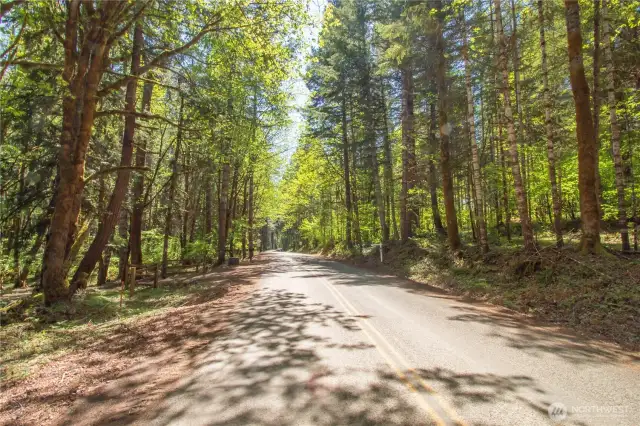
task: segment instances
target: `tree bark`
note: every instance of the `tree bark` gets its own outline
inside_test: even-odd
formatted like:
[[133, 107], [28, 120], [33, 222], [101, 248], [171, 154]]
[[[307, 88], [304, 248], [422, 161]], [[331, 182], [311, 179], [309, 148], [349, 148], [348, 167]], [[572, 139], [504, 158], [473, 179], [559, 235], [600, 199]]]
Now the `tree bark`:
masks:
[[596, 154], [596, 190], [599, 202], [598, 206], [600, 217], [602, 219], [602, 211], [601, 207], [603, 200], [601, 177], [599, 169], [600, 133], [600, 108], [601, 102], [600, 79], [601, 59], [600, 38], [601, 40], [600, 23], [600, 0], [594, 0], [594, 10], [593, 33], [594, 42], [593, 59], [593, 90], [592, 94], [594, 107], [593, 112], [593, 123], [597, 149]]
[[252, 260], [254, 253], [254, 174], [253, 169], [250, 173], [249, 180], [248, 208], [248, 232], [249, 238], [248, 245], [249, 259]]
[[[515, 106], [517, 114], [516, 139], [521, 146], [520, 155], [520, 159], [523, 187], [526, 188], [526, 195], [529, 191], [529, 180], [527, 177], [527, 158], [525, 148], [523, 110], [521, 98], [520, 60], [518, 44], [517, 19], [515, 1], [510, 0], [511, 7], [512, 31], [510, 37], [513, 56], [514, 78]], [[528, 207], [529, 221], [531, 221], [531, 203], [528, 196]]]
[[539, 25], [540, 29], [541, 64], [542, 68], [544, 101], [545, 107], [545, 122], [547, 141], [547, 149], [548, 173], [551, 191], [553, 210], [553, 227], [556, 238], [556, 247], [563, 247], [563, 242], [561, 218], [561, 200], [558, 190], [556, 174], [556, 165], [554, 137], [554, 133], [552, 121], [552, 103], [548, 80], [548, 70], [545, 31], [545, 27], [544, 0], [538, 0]]
[[414, 121], [413, 82], [413, 78], [410, 64], [406, 63], [401, 67], [402, 87], [402, 140], [403, 144], [402, 148], [402, 180], [401, 203], [401, 237], [402, 241], [406, 241], [413, 236], [413, 227], [417, 221], [416, 213], [411, 198], [411, 192], [415, 184], [416, 161], [415, 152]]
[[436, 112], [436, 106], [434, 102], [430, 102], [429, 140], [429, 181], [430, 201], [435, 231], [440, 235], [445, 235], [445, 230], [442, 223], [438, 202], [436, 164], [434, 159], [436, 154], [438, 143], [436, 136], [437, 121]]
[[363, 244], [362, 243], [362, 236], [360, 227], [357, 185], [357, 165], [356, 161], [357, 155], [357, 150], [354, 126], [353, 102], [350, 102], [350, 123], [351, 143], [350, 145], [351, 149], [352, 165], [351, 169], [352, 173], [352, 182], [351, 186], [352, 200], [354, 216], [354, 220], [353, 224], [355, 237], [355, 242], [360, 252], [362, 251]]
[[42, 284], [46, 306], [69, 297], [65, 273], [65, 264], [75, 236], [84, 186], [85, 160], [89, 145], [96, 107], [98, 86], [104, 72], [104, 62], [110, 50], [109, 36], [117, 18], [126, 4], [122, 2], [102, 2], [99, 10], [94, 13], [102, 19], [92, 20], [90, 25], [84, 29], [81, 47], [77, 42], [79, 30], [80, 0], [73, 0], [68, 4], [64, 40], [64, 64], [62, 79], [69, 85], [62, 103], [62, 127], [58, 159], [60, 178], [55, 195], [54, 210], [51, 221], [49, 237], [45, 249], [43, 263]]
[[161, 274], [162, 278], [167, 278], [168, 260], [169, 236], [171, 235], [173, 218], [173, 210], [175, 199], [175, 193], [178, 181], [179, 165], [179, 160], [182, 142], [182, 129], [184, 105], [184, 96], [180, 94], [179, 125], [176, 140], [176, 147], [172, 163], [172, 173], [170, 179], [168, 202], [165, 220], [162, 261]]
[[[130, 258], [132, 264], [139, 265], [143, 264], [141, 234], [143, 226], [144, 204], [144, 186], [145, 182], [143, 173], [137, 173], [134, 177], [134, 181], [132, 194], [134, 203], [130, 228]], [[135, 162], [136, 167], [145, 167], [146, 161], [146, 138], [138, 138], [136, 151]], [[149, 113], [153, 87], [153, 82], [147, 80], [144, 85], [141, 109], [142, 113]]]
[[616, 86], [615, 77], [615, 64], [613, 58], [611, 28], [611, 22], [609, 15], [608, 0], [602, 0], [602, 16], [604, 23], [604, 49], [605, 63], [608, 80], [607, 86], [611, 133], [612, 156], [614, 164], [618, 211], [618, 224], [621, 236], [622, 251], [630, 251], [630, 245], [626, 212], [627, 206], [625, 194], [625, 184], [624, 167], [621, 152], [621, 134], [617, 114]]
[[368, 101], [369, 106], [365, 109], [365, 119], [367, 126], [366, 136], [369, 154], [369, 159], [371, 170], [371, 175], [374, 189], [375, 203], [378, 219], [382, 236], [382, 243], [389, 241], [389, 229], [387, 224], [381, 186], [380, 181], [375, 132], [375, 124], [372, 116], [370, 95], [371, 93], [370, 87], [366, 89], [367, 94], [365, 97]]
[[384, 143], [384, 166], [385, 194], [388, 206], [387, 213], [389, 216], [388, 224], [392, 222], [393, 239], [397, 240], [399, 236], [395, 205], [395, 194], [393, 176], [393, 164], [391, 142], [389, 135], [388, 116], [384, 83], [381, 83], [381, 98], [384, 133], [383, 137]]
[[[98, 230], [89, 248], [83, 257], [74, 275], [69, 291], [70, 295], [74, 294], [77, 289], [86, 285], [86, 278], [90, 275], [101, 256], [118, 221], [120, 209], [127, 193], [130, 179], [134, 137], [136, 124], [135, 114], [128, 114], [125, 119], [125, 124], [122, 139], [120, 166], [117, 176], [115, 186], [105, 213], [101, 218]], [[141, 60], [141, 52], [143, 41], [142, 25], [139, 21], [134, 28], [131, 65], [131, 74], [138, 76]], [[132, 79], [127, 85], [125, 97], [125, 111], [130, 113], [135, 112], [137, 93], [137, 79]]]
[[228, 198], [230, 170], [230, 165], [226, 161], [221, 168], [221, 177], [218, 222], [218, 249], [217, 264], [223, 264], [225, 260], [226, 245], [227, 239], [227, 234]]
[[527, 195], [524, 188], [520, 167], [520, 160], [518, 154], [518, 150], [517, 141], [510, 96], [508, 64], [507, 57], [507, 44], [502, 24], [501, 13], [501, 0], [494, 0], [496, 19], [496, 23], [500, 49], [499, 58], [499, 66], [502, 76], [502, 90], [504, 102], [504, 117], [506, 121], [509, 144], [509, 150], [517, 204], [520, 220], [524, 245], [525, 250], [535, 250], [535, 245], [533, 231], [530, 220], [528, 209]]
[[436, 5], [438, 12], [438, 18], [436, 32], [437, 72], [438, 111], [440, 132], [440, 161], [447, 227], [447, 234], [449, 245], [449, 249], [453, 252], [457, 252], [460, 248], [460, 241], [454, 195], [454, 190], [450, 162], [450, 153], [449, 140], [451, 129], [451, 125], [448, 121], [447, 110], [448, 93], [446, 79], [446, 65], [444, 41], [443, 33], [444, 29], [444, 13], [442, 10], [442, 0], [437, 0]]
[[576, 111], [576, 130], [578, 145], [578, 183], [580, 195], [580, 207], [582, 226], [582, 233], [581, 250], [586, 253], [596, 253], [601, 250], [600, 235], [600, 223], [596, 185], [597, 149], [590, 104], [588, 83], [586, 79], [582, 53], [582, 37], [580, 25], [580, 12], [578, 0], [565, 0], [565, 16], [567, 32], [570, 78]]
[[[467, 101], [467, 116], [470, 139], [472, 159], [472, 174], [476, 205], [476, 217], [478, 232], [478, 244], [483, 254], [489, 252], [486, 224], [484, 217], [484, 202], [482, 188], [482, 182], [480, 162], [478, 151], [476, 138], [475, 115], [475, 106], [473, 94], [471, 70], [469, 62], [469, 49], [466, 30], [463, 30], [463, 55], [465, 70], [465, 78]], [[466, 21], [463, 11], [462, 18], [462, 27], [466, 29]]]
[[343, 168], [345, 188], [346, 223], [345, 224], [345, 239], [347, 247], [350, 251], [353, 247], [352, 236], [352, 200], [350, 180], [349, 146], [346, 113], [346, 103], [345, 94], [343, 93], [341, 112], [342, 116], [342, 131], [343, 153]]
[[191, 158], [189, 149], [185, 149], [183, 162], [184, 166], [183, 178], [184, 190], [184, 199], [182, 204], [181, 225], [180, 239], [181, 259], [184, 260], [188, 238], [188, 229], [189, 219], [191, 215], [191, 211], [190, 211], [195, 200], [191, 195], [191, 172], [190, 170], [191, 166], [190, 162]]

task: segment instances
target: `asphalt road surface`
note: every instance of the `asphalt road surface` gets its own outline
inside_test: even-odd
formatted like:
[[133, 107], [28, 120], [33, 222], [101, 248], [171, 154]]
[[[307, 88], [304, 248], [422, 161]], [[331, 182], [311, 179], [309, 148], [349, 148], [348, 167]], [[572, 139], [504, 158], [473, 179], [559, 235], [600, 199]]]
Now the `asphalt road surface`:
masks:
[[221, 425], [242, 424], [265, 425], [543, 425], [556, 424], [595, 425], [640, 425], [640, 370], [637, 357], [600, 342], [578, 338], [566, 330], [536, 324], [508, 311], [477, 303], [472, 304], [418, 284], [312, 256], [271, 251], [257, 291], [239, 306], [230, 321], [228, 334], [212, 343], [206, 363], [184, 380], [179, 389], [161, 403], [164, 408], [149, 423], [160, 425]]

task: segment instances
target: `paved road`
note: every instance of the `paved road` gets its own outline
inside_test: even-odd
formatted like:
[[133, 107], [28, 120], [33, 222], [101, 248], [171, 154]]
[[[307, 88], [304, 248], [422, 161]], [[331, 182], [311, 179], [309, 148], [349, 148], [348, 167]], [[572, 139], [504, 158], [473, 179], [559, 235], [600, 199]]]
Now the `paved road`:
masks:
[[[479, 304], [470, 304], [417, 284], [311, 256], [272, 252], [257, 290], [231, 318], [229, 335], [212, 343], [207, 360], [163, 404], [152, 424], [193, 425], [253, 424], [258, 425], [429, 425], [543, 425], [552, 424], [637, 425], [640, 421], [640, 371], [637, 358], [601, 343], [579, 340], [566, 331], [534, 325], [509, 312]], [[547, 407], [557, 402], [554, 420], [549, 416]]]

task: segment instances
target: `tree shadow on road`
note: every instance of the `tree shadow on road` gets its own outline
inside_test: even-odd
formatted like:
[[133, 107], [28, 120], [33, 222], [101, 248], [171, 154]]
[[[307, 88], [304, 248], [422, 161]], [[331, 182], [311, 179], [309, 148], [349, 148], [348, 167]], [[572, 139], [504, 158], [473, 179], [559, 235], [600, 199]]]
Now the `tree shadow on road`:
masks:
[[613, 362], [626, 364], [640, 362], [640, 358], [609, 343], [577, 334], [568, 329], [540, 321], [501, 307], [487, 304], [462, 296], [452, 295], [441, 289], [406, 279], [378, 273], [368, 270], [312, 257], [305, 257], [300, 260], [305, 263], [305, 269], [311, 271], [306, 274], [310, 277], [321, 276], [328, 278], [336, 285], [355, 286], [382, 286], [395, 287], [417, 296], [444, 299], [451, 302], [452, 308], [460, 312], [447, 318], [452, 321], [480, 324], [490, 327], [487, 336], [504, 340], [510, 347], [521, 350], [534, 357], [557, 356], [575, 364], [589, 364], [594, 365]]
[[[239, 424], [274, 425], [310, 424], [405, 425], [433, 424], [433, 420], [414, 401], [405, 381], [379, 361], [374, 368], [356, 367], [330, 368], [323, 358], [324, 351], [340, 351], [344, 354], [373, 350], [360, 331], [358, 319], [326, 304], [314, 303], [303, 294], [274, 288], [263, 288], [253, 292], [240, 302], [223, 300], [214, 307], [196, 304], [185, 318], [175, 314], [163, 319], [160, 328], [172, 327], [165, 337], [152, 360], [133, 367], [111, 383], [87, 394], [59, 424], [196, 424], [219, 425]], [[514, 398], [521, 388], [536, 388], [531, 379], [524, 377], [486, 377], [482, 375], [459, 375], [441, 370], [418, 370], [425, 381], [446, 383], [445, 391], [455, 397], [456, 404], [471, 401], [489, 404], [501, 398]], [[345, 342], [326, 336], [322, 330], [331, 326], [357, 338]], [[192, 339], [185, 338], [172, 320], [184, 327], [185, 335], [199, 329], [207, 343], [190, 344]], [[288, 265], [263, 264], [266, 277], [291, 270]], [[146, 349], [139, 344], [129, 350], [119, 347], [101, 347], [126, 356]], [[250, 283], [250, 277], [243, 277], [230, 287]], [[365, 375], [365, 381], [352, 381], [348, 378]], [[481, 385], [483, 394], [468, 390]]]

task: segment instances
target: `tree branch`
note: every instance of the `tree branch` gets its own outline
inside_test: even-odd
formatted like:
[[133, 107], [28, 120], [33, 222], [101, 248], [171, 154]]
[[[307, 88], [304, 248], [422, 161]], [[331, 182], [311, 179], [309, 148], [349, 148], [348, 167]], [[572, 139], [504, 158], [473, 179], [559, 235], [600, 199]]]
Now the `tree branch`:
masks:
[[63, 64], [57, 64], [38, 62], [19, 60], [8, 60], [6, 61], [0, 61], [0, 65], [5, 65], [9, 66], [14, 65], [29, 69], [31, 68], [48, 69], [59, 70], [63, 69]]
[[143, 172], [150, 171], [149, 167], [139, 166], [119, 166], [105, 169], [98, 171], [87, 177], [84, 181], [85, 184], [101, 175], [102, 175], [123, 170], [141, 171]]
[[11, 44], [7, 47], [5, 51], [0, 54], [0, 58], [4, 56], [12, 50], [13, 50], [19, 41], [21, 37], [27, 22], [27, 17], [25, 16], [21, 27], [16, 37]]
[[[140, 68], [140, 75], [142, 75], [168, 60], [170, 58], [185, 51], [197, 43], [207, 34], [215, 30], [215, 26], [221, 21], [221, 14], [217, 13], [214, 20], [210, 23], [204, 26], [191, 40], [179, 47], [162, 53], [157, 56], [146, 65]], [[102, 97], [123, 86], [129, 82], [134, 76], [126, 76], [106, 86], [102, 89], [98, 91], [97, 96]]]
[[15, 1], [10, 1], [6, 3], [3, 3], [0, 7], [0, 19], [14, 7], [22, 3], [26, 0], [13, 0]]

